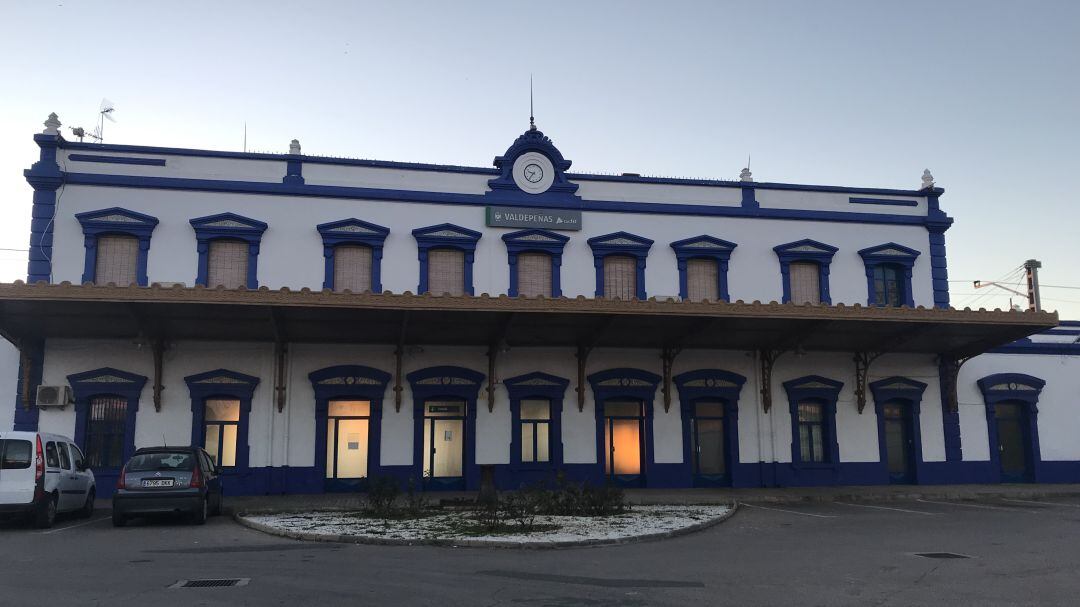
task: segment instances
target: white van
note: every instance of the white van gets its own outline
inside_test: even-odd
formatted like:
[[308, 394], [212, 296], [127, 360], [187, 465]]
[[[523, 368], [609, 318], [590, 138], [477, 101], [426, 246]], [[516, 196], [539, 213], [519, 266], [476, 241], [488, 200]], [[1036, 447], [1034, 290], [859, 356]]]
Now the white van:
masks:
[[95, 479], [80, 449], [67, 437], [45, 433], [12, 431], [0, 433], [0, 515], [11, 514], [32, 517], [37, 526], [43, 528], [51, 527], [58, 512], [76, 512], [85, 517], [92, 516], [95, 495]]

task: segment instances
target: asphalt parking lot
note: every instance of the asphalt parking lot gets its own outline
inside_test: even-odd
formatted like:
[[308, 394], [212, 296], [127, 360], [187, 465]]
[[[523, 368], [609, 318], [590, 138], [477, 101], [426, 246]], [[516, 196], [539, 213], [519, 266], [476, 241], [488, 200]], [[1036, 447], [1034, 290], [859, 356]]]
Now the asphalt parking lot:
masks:
[[[107, 511], [98, 511], [91, 520], [65, 519], [49, 531], [7, 524], [0, 527], [0, 604], [251, 605], [341, 604], [562, 606], [571, 605], [1076, 605], [1080, 590], [1080, 498], [1055, 497], [1051, 499], [994, 499], [975, 501], [937, 499], [866, 502], [749, 503], [725, 523], [702, 532], [670, 540], [619, 546], [556, 550], [521, 550], [427, 547], [389, 547], [298, 542], [264, 535], [219, 516], [202, 527], [175, 521], [136, 522], [122, 529], [111, 528]], [[240, 577], [242, 585], [218, 588], [173, 588], [179, 580]]]

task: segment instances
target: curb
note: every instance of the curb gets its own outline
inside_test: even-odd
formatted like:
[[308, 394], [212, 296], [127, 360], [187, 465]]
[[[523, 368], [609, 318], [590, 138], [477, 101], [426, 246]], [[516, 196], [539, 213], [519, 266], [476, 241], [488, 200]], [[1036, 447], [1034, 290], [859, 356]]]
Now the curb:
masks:
[[238, 524], [271, 535], [305, 541], [392, 546], [432, 546], [525, 549], [552, 549], [609, 546], [663, 540], [690, 534], [715, 526], [731, 518], [739, 508], [739, 502], [728, 506], [728, 511], [714, 518], [674, 530], [621, 538], [599, 539], [535, 543], [504, 541], [489, 541], [464, 538], [397, 539], [281, 530], [271, 526], [253, 521], [247, 518], [248, 513], [237, 513], [232, 516]]

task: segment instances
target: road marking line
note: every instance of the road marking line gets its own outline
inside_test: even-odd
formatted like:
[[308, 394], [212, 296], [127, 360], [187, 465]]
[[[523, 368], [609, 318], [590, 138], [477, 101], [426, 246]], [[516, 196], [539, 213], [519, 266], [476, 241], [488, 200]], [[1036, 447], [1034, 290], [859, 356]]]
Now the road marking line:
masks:
[[833, 503], [849, 506], [895, 511], [899, 512], [912, 513], [931, 516], [936, 516], [940, 514], [906, 509], [901, 508], [880, 506], [843, 502], [837, 501]]
[[1056, 506], [1080, 508], [1080, 505], [1076, 504], [1061, 503], [1041, 501], [1024, 500], [1014, 499], [1002, 498], [1002, 502], [1003, 501], [1018, 503], [1022, 503], [1044, 505], [1051, 505]]
[[966, 507], [991, 510], [1010, 512], [1021, 511], [1019, 512], [1033, 513], [1032, 511], [1022, 510], [1017, 510], [1010, 508], [1006, 508], [977, 504], [972, 504], [953, 502], [937, 501], [933, 500], [917, 499], [916, 501], [927, 503]]
[[778, 508], [773, 508], [741, 502], [741, 505], [749, 507], [780, 512], [804, 516], [823, 518], [836, 518], [836, 515], [826, 515], [807, 513], [782, 509]]
[[79, 527], [99, 522], [106, 520], [111, 517], [106, 516], [101, 518], [83, 522], [76, 524], [41, 532], [39, 534], [50, 534], [58, 532], [77, 527]]

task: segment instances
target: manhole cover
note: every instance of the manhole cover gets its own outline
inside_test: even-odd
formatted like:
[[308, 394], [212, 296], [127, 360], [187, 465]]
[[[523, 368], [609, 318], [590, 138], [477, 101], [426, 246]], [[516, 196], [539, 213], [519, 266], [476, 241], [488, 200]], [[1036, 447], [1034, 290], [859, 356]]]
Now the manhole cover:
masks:
[[966, 559], [971, 558], [970, 556], [948, 552], [927, 552], [923, 553], [913, 553], [917, 556], [934, 559]]
[[251, 578], [229, 578], [225, 579], [209, 579], [187, 580], [180, 580], [168, 588], [215, 588], [241, 586], [246, 586], [249, 582]]

